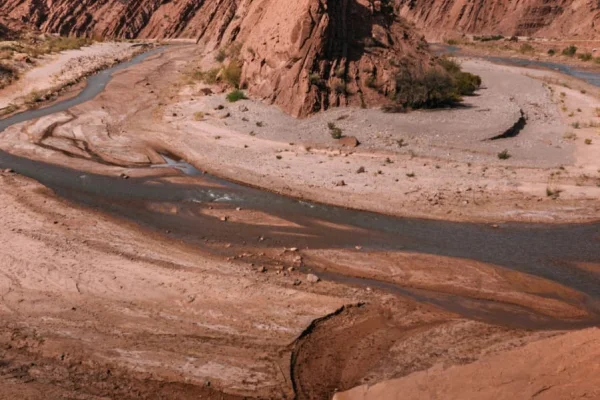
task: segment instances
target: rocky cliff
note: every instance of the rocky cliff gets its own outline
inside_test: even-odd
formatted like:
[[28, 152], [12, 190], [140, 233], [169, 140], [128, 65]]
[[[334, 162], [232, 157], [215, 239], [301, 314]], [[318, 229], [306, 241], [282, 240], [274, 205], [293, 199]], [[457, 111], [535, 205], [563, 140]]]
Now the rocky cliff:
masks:
[[295, 116], [304, 116], [331, 106], [347, 104], [366, 106], [383, 103], [394, 86], [393, 79], [400, 65], [421, 69], [426, 68], [431, 59], [425, 43], [404, 20], [395, 15], [392, 0], [171, 0], [0, 0], [0, 10], [9, 17], [28, 23], [45, 32], [105, 38], [193, 38], [208, 50], [228, 47], [234, 42], [242, 46], [237, 60], [243, 65], [242, 82], [250, 93], [270, 101]]
[[551, 38], [594, 39], [600, 38], [600, 0], [395, 0], [396, 9], [400, 15], [415, 23], [426, 35], [428, 39], [436, 39], [458, 33], [518, 35], [539, 36]]

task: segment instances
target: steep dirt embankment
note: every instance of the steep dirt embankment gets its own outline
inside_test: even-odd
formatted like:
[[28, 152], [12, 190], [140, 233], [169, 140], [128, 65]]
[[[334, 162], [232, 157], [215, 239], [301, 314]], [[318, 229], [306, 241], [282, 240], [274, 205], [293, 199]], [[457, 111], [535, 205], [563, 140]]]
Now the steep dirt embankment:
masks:
[[251, 93], [279, 106], [293, 116], [305, 116], [315, 111], [338, 105], [375, 105], [384, 102], [388, 93], [393, 89], [393, 78], [401, 64], [418, 69], [423, 68], [430, 60], [426, 43], [414, 33], [411, 27], [395, 15], [391, 6], [385, 2], [370, 0], [301, 0], [294, 2], [267, 0], [182, 1], [165, 3], [157, 0], [136, 0], [125, 2], [117, 0], [75, 2], [71, 0], [61, 0], [50, 3], [33, 0], [1, 0], [0, 6], [9, 17], [27, 21], [43, 31], [96, 37], [153, 38], [173, 37], [194, 38], [209, 50], [226, 47], [234, 41], [244, 46], [237, 57], [243, 64], [242, 82]]
[[438, 39], [450, 33], [521, 35], [567, 38], [592, 39], [600, 39], [600, 2], [596, 0], [524, 0], [520, 1], [486, 0], [395, 0], [396, 6], [402, 16], [417, 24], [430, 39]]

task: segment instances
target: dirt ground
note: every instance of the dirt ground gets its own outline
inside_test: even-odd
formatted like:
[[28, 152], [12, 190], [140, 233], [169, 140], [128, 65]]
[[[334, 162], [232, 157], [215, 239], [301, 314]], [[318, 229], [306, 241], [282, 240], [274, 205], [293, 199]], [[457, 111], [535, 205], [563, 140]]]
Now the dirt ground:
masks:
[[[523, 75], [521, 70], [475, 61], [465, 62], [465, 68], [482, 73], [487, 87], [463, 109], [387, 116], [376, 110], [338, 109], [304, 120], [293, 120], [256, 100], [226, 104], [223, 92], [203, 97], [200, 85], [189, 85], [186, 74], [197, 53], [196, 46], [178, 46], [118, 74], [99, 97], [68, 111], [9, 128], [0, 135], [0, 148], [12, 154], [68, 167], [69, 178], [85, 182], [93, 172], [110, 177], [115, 188], [137, 185], [148, 193], [166, 183], [185, 186], [193, 196], [184, 205], [165, 198], [103, 200], [100, 189], [90, 202], [76, 192], [56, 192], [13, 172], [0, 172], [0, 291], [0, 372], [1, 398], [79, 398], [281, 398], [322, 399], [355, 386], [403, 377], [418, 371], [462, 365], [564, 333], [557, 328], [563, 321], [570, 327], [594, 323], [588, 298], [574, 289], [541, 277], [482, 262], [396, 250], [363, 250], [350, 239], [366, 233], [348, 224], [283, 215], [273, 208], [236, 207], [226, 202], [197, 200], [206, 186], [217, 194], [219, 185], [200, 176], [188, 177], [171, 168], [149, 168], [163, 162], [160, 151], [179, 155], [203, 170], [273, 191], [325, 202], [395, 214], [466, 220], [584, 221], [598, 218], [597, 130], [581, 126], [575, 138], [563, 136], [573, 120], [568, 113], [581, 106], [581, 121], [593, 120], [598, 101], [593, 95]], [[473, 312], [514, 316], [515, 310], [527, 310], [526, 322], [551, 321], [544, 331], [484, 322], [438, 305], [452, 298]], [[357, 148], [342, 148], [326, 132], [330, 120], [362, 142]], [[529, 115], [526, 127], [514, 138], [486, 141], [518, 121], [521, 109]], [[137, 211], [138, 223], [118, 217], [121, 207]], [[365, 284], [369, 280], [407, 290], [403, 293]], [[299, 240], [324, 243], [312, 248], [291, 248]], [[314, 233], [320, 231], [347, 245], [328, 248], [329, 239]], [[580, 268], [594, 275], [599, 266], [591, 261]], [[170, 216], [182, 224], [179, 231], [165, 225]], [[548, 186], [563, 190], [556, 199], [546, 194]], [[364, 278], [360, 281], [327, 279], [333, 275]], [[513, 157], [501, 161], [496, 154], [506, 148]], [[196, 111], [208, 112], [203, 122], [193, 119]], [[318, 283], [306, 274], [314, 269], [322, 277]], [[464, 121], [473, 121], [463, 133], [459, 132]], [[136, 181], [150, 176], [145, 187]], [[47, 166], [48, 174], [60, 173]], [[427, 127], [420, 136], [414, 130]]]

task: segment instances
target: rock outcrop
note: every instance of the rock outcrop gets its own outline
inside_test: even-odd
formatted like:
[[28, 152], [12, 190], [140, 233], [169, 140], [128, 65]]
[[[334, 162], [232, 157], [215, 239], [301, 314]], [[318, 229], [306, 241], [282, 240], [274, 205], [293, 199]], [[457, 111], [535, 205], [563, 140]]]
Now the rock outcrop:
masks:
[[305, 116], [313, 112], [340, 105], [370, 106], [383, 103], [394, 86], [393, 79], [399, 67], [426, 69], [431, 60], [425, 41], [402, 19], [395, 15], [391, 0], [205, 0], [182, 0], [176, 1], [142, 0], [0, 0], [0, 9], [11, 18], [26, 22], [45, 32], [103, 38], [193, 38], [208, 50], [228, 47], [235, 43], [240, 46], [238, 60], [242, 65], [242, 83], [250, 93], [277, 105], [294, 116]]
[[400, 15], [415, 23], [426, 34], [427, 38], [436, 40], [454, 34], [468, 33], [473, 34], [492, 34], [534, 36], [553, 38], [586, 39], [600, 39], [600, 0], [522, 0], [518, 1], [496, 0], [395, 0], [395, 5]]

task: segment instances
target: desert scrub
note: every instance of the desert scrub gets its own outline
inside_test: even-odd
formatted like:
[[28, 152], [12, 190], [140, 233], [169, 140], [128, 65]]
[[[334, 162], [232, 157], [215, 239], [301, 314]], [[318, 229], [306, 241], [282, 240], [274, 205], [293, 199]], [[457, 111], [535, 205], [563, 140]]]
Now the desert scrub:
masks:
[[554, 56], [556, 54], [556, 50], [554, 49], [549, 49], [547, 53], [550, 56]]
[[12, 114], [12, 113], [16, 112], [19, 108], [18, 106], [12, 103], [11, 103], [5, 107], [0, 109], [0, 117], [1, 117]]
[[439, 67], [432, 68], [421, 75], [414, 74], [407, 67], [401, 67], [395, 78], [395, 90], [392, 97], [397, 103], [409, 108], [436, 108], [455, 105], [461, 102], [464, 95], [472, 95], [481, 85], [481, 78], [476, 75], [462, 71], [460, 65], [452, 59], [442, 58], [439, 62]]
[[510, 158], [511, 158], [511, 156], [507, 149], [506, 149], [501, 152], [497, 154], [497, 157], [501, 160], [506, 160]]
[[200, 81], [209, 84], [213, 84], [217, 83], [219, 74], [221, 70], [220, 68], [213, 68], [206, 71], [198, 70], [193, 72], [191, 76], [192, 80], [196, 81]]
[[579, 55], [578, 54], [578, 58], [583, 61], [591, 61], [593, 57], [591, 53], [583, 53]]
[[195, 112], [193, 116], [195, 121], [200, 121], [204, 120], [205, 116], [205, 113], [200, 111], [199, 112]]
[[592, 139], [588, 138], [587, 137], [584, 141], [585, 144], [587, 145], [591, 145], [592, 143]]
[[523, 54], [533, 53], [535, 50], [533, 46], [527, 43], [525, 43], [521, 45], [519, 49], [519, 52]]
[[232, 102], [236, 102], [240, 100], [247, 99], [246, 95], [245, 94], [242, 90], [236, 89], [232, 91], [226, 96], [227, 101]]
[[331, 137], [334, 139], [339, 139], [343, 137], [343, 131], [332, 122], [330, 122], [327, 124]]
[[577, 135], [573, 132], [567, 132], [563, 134], [563, 138], [567, 140], [573, 140], [577, 139]]
[[557, 199], [562, 191], [563, 190], [558, 189], [554, 189], [550, 187], [547, 187], [546, 190], [546, 196], [551, 198], [553, 199]]
[[221, 63], [225, 60], [227, 56], [227, 52], [223, 49], [222, 48], [218, 50], [215, 56], [215, 60], [220, 63]]
[[33, 107], [44, 100], [44, 95], [40, 92], [35, 90], [31, 92], [26, 96], [25, 101], [26, 106], [31, 107]]
[[227, 66], [223, 68], [222, 72], [222, 76], [223, 80], [235, 88], [239, 88], [241, 78], [242, 68], [241, 63], [237, 60], [231, 60]]
[[562, 50], [562, 55], [572, 57], [577, 53], [577, 47], [573, 45], [571, 45]]
[[14, 68], [11, 66], [0, 63], [0, 89], [6, 86], [14, 81], [18, 79], [18, 71]]
[[321, 76], [317, 73], [311, 73], [309, 76], [309, 81], [311, 85], [319, 86], [322, 82], [321, 80]]

